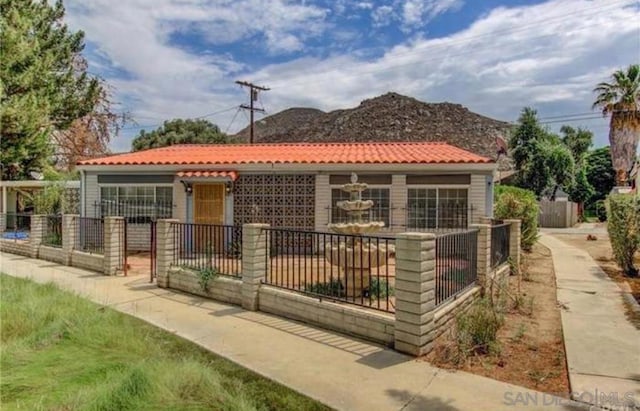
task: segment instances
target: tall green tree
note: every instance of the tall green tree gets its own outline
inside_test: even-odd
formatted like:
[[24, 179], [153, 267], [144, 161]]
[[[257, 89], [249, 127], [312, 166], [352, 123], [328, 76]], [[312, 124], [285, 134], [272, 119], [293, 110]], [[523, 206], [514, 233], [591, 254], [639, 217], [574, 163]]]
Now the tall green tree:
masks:
[[149, 132], [141, 131], [138, 136], [133, 139], [132, 144], [132, 150], [136, 151], [153, 148], [163, 147], [178, 144], [222, 144], [230, 142], [229, 137], [220, 130], [218, 126], [204, 119], [173, 119], [175, 120], [165, 121], [163, 125], [154, 131]]
[[547, 166], [544, 154], [545, 148], [544, 146], [547, 135], [546, 131], [539, 123], [536, 110], [526, 106], [522, 111], [516, 127], [509, 140], [509, 145], [515, 168], [518, 172], [516, 179], [516, 185], [534, 192], [539, 199], [549, 185], [550, 175], [550, 171]]
[[587, 180], [594, 190], [593, 194], [589, 200], [587, 205], [590, 209], [598, 200], [604, 200], [611, 191], [615, 184], [615, 171], [612, 164], [610, 149], [609, 147], [603, 147], [589, 151], [585, 158], [586, 168], [585, 166]]
[[545, 194], [550, 193], [551, 198], [555, 199], [555, 194], [560, 187], [570, 187], [573, 183], [575, 168], [575, 163], [570, 149], [564, 145], [559, 137], [549, 132], [539, 123], [536, 110], [526, 107], [522, 111], [517, 124], [509, 141], [511, 152], [515, 167], [518, 172], [515, 185], [533, 191], [539, 199]]
[[560, 131], [563, 135], [562, 142], [571, 152], [575, 166], [575, 174], [573, 178], [573, 184], [567, 187], [567, 191], [569, 195], [569, 199], [574, 202], [579, 203], [582, 212], [582, 205], [592, 197], [594, 190], [587, 178], [586, 163], [587, 154], [593, 142], [593, 133], [589, 130], [578, 127], [577, 129], [566, 125], [561, 127]]
[[49, 137], [54, 130], [66, 130], [74, 121], [91, 113], [102, 92], [99, 80], [87, 74], [87, 64], [81, 53], [84, 47], [84, 35], [83, 31], [71, 32], [63, 22], [64, 8], [61, 0], [53, 4], [43, 0], [0, 0], [1, 15], [0, 20], [0, 123], [2, 127], [2, 138], [0, 142], [0, 158], [3, 179], [18, 179], [29, 178], [30, 171], [42, 171], [51, 159], [52, 147]]
[[611, 148], [611, 154], [613, 166], [616, 171], [616, 184], [621, 186], [628, 185], [628, 177], [636, 159], [636, 153], [640, 136], [640, 64], [632, 64], [625, 70], [618, 70], [612, 74], [610, 82], [600, 82], [594, 90], [597, 94], [593, 107], [601, 110], [604, 116], [611, 116], [610, 121], [609, 139]]

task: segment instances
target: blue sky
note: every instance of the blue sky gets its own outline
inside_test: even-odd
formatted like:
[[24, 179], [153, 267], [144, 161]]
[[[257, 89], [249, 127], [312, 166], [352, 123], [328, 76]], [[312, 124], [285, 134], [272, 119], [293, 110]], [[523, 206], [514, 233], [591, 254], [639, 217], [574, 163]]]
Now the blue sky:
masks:
[[111, 145], [114, 151], [128, 151], [132, 137], [141, 129], [154, 129], [166, 119], [204, 116], [231, 133], [247, 125], [246, 113], [237, 113], [236, 107], [247, 99], [246, 91], [234, 84], [235, 79], [249, 80], [272, 88], [260, 97], [268, 114], [293, 106], [306, 106], [329, 110], [355, 106], [361, 101], [393, 90], [429, 102], [447, 101], [462, 104], [473, 111], [505, 121], [514, 121], [523, 106], [534, 106], [551, 129], [559, 128], [558, 116], [575, 115], [567, 124], [589, 127], [596, 135], [596, 145], [606, 144], [607, 120], [591, 115], [592, 88], [614, 70], [640, 61], [640, 12], [637, 0], [401, 0], [383, 1], [311, 0], [307, 1], [261, 0], [131, 0], [115, 3], [109, 0], [67, 0], [67, 21], [72, 28], [85, 30], [90, 71], [102, 76], [111, 84], [118, 111], [129, 112], [137, 124], [128, 124]]

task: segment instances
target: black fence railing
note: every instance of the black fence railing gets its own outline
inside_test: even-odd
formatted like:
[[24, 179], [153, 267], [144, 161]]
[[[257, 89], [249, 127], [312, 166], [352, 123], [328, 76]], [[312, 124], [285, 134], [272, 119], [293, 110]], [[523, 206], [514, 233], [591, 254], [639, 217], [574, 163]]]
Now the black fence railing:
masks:
[[510, 224], [506, 223], [494, 225], [491, 226], [491, 267], [494, 268], [508, 261], [509, 257], [510, 241]]
[[117, 216], [123, 216], [129, 224], [147, 224], [158, 219], [171, 218], [173, 211], [173, 204], [170, 200], [165, 202], [159, 201], [127, 200], [111, 201], [113, 200], [102, 200], [94, 203], [95, 213], [96, 217]]
[[47, 215], [45, 218], [45, 224], [46, 224], [42, 240], [42, 244], [53, 247], [62, 247], [62, 215]]
[[439, 305], [452, 299], [465, 290], [476, 283], [477, 277], [477, 242], [478, 234], [477, 230], [469, 230], [462, 232], [441, 234], [436, 237], [436, 264], [435, 291], [436, 305]]
[[473, 208], [465, 204], [442, 204], [438, 206], [426, 206], [419, 202], [410, 202], [406, 209], [406, 225], [408, 229], [423, 231], [436, 232], [458, 231], [467, 229], [473, 217]]
[[75, 230], [75, 238], [74, 249], [79, 251], [97, 254], [104, 254], [104, 220], [101, 218], [79, 217], [74, 217], [73, 225]]
[[342, 302], [394, 313], [395, 259], [395, 241], [391, 238], [349, 235], [270, 228], [267, 231], [267, 250], [266, 257], [267, 271], [263, 282], [269, 285], [299, 292], [318, 298]]
[[173, 240], [176, 247], [174, 254], [173, 265], [198, 270], [214, 270], [220, 275], [241, 276], [242, 226], [179, 223], [172, 223]]
[[0, 221], [3, 225], [1, 234], [3, 239], [20, 240], [28, 240], [31, 226], [31, 215], [23, 213], [3, 213]]

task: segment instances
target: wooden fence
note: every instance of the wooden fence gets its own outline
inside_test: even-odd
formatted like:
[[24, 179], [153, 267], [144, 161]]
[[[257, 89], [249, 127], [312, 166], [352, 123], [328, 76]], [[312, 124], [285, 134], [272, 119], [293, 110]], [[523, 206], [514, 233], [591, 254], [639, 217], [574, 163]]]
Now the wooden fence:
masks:
[[566, 201], [557, 201], [542, 200], [538, 203], [540, 207], [539, 224], [540, 227], [551, 228], [565, 228], [572, 227], [578, 223], [579, 211], [577, 203]]

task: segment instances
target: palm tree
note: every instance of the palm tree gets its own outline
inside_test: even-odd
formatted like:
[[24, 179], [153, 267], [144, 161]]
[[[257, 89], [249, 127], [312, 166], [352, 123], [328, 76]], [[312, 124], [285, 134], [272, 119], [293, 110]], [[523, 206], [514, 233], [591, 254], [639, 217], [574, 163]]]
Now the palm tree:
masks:
[[638, 143], [640, 139], [640, 64], [632, 64], [626, 70], [618, 70], [612, 74], [612, 83], [600, 82], [593, 91], [599, 93], [592, 107], [601, 109], [604, 116], [611, 115], [609, 137], [613, 167], [616, 172], [616, 185], [621, 186], [628, 185], [628, 176], [634, 165]]

